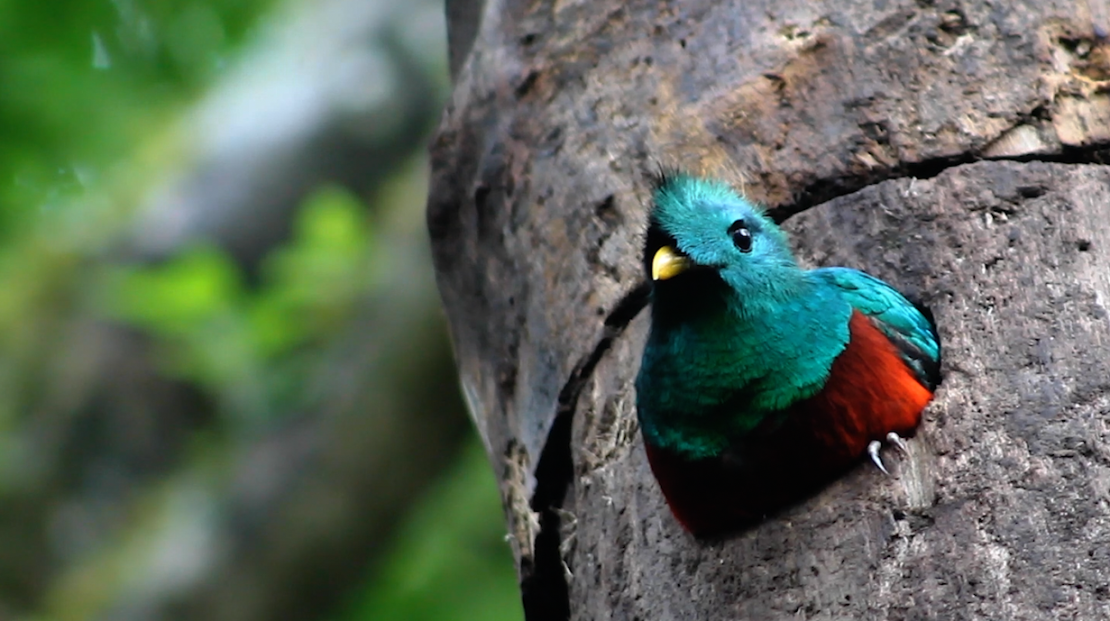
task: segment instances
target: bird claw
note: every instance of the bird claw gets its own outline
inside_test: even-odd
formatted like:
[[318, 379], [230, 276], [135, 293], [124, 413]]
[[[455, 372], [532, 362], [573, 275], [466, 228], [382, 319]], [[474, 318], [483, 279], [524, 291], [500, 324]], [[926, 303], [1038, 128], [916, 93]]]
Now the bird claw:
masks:
[[[875, 440], [869, 443], [867, 447], [867, 452], [874, 464], [885, 474], [889, 476], [890, 474], [884, 465], [880, 457], [881, 441]], [[908, 446], [904, 439], [894, 432], [890, 432], [885, 437], [888, 443], [894, 446], [905, 455], [909, 456], [909, 451]]]
[[868, 454], [875, 465], [885, 474], [889, 476], [889, 473], [883, 464], [879, 452], [881, 447], [881, 443], [875, 439], [868, 444], [867, 449]]
[[908, 446], [904, 439], [900, 437], [897, 433], [892, 431], [886, 435], [886, 440], [897, 448], [905, 455], [909, 454]]

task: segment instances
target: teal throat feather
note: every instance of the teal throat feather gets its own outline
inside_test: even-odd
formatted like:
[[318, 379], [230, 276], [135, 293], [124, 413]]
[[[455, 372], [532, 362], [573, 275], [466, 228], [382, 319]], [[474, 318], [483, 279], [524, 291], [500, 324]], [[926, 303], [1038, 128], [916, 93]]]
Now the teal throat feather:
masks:
[[812, 396], [822, 388], [834, 360], [848, 344], [848, 319], [852, 308], [840, 298], [823, 291], [799, 270], [795, 282], [783, 283], [788, 296], [744, 300], [721, 282], [689, 283], [709, 290], [675, 296], [681, 300], [677, 306], [657, 300], [652, 309], [652, 328], [637, 384], [638, 397], [645, 406], [641, 423], [646, 439], [653, 444], [694, 458], [711, 457], [727, 448], [733, 436], [749, 432], [792, 404]]

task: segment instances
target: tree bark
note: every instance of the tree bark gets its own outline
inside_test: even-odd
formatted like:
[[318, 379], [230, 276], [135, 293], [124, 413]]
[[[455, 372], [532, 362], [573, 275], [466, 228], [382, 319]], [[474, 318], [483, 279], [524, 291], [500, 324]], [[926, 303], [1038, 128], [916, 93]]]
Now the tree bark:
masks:
[[[1102, 165], [1110, 135], [1110, 11], [1103, 2], [746, 2], [489, 2], [435, 142], [427, 221], [467, 402], [498, 470], [529, 619], [1020, 618], [1105, 618], [1110, 614], [1110, 459], [1107, 296], [1110, 292], [1110, 170]], [[865, 464], [799, 505], [725, 541], [700, 542], [683, 532], [669, 513], [647, 466], [635, 419], [633, 382], [647, 327], [641, 253], [650, 171], [660, 164], [724, 177], [785, 222], [801, 258], [811, 265], [845, 265], [870, 271], [933, 308], [945, 350], [944, 381], [906, 457], [889, 454], [896, 470], [890, 479]]]

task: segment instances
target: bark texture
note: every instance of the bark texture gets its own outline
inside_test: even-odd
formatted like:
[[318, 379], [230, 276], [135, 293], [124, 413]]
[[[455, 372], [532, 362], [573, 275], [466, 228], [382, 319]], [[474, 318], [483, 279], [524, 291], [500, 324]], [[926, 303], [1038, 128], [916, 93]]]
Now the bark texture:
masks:
[[[486, 2], [483, 18], [435, 142], [428, 217], [439, 278], [468, 404], [499, 472], [529, 618], [631, 619], [716, 618], [1100, 618], [1110, 614], [1110, 494], [1107, 295], [1110, 291], [1110, 171], [1101, 165], [1110, 135], [1110, 48], [1104, 40], [1109, 12], [1102, 3], [1040, 2], [527, 2]], [[784, 219], [805, 262], [863, 268], [926, 302], [936, 313], [945, 350], [945, 381], [906, 457], [892, 455], [894, 479], [862, 466], [805, 503], [723, 542], [698, 542], [677, 527], [650, 474], [636, 427], [633, 384], [647, 326], [640, 260], [648, 173], [660, 163], [725, 177]]]

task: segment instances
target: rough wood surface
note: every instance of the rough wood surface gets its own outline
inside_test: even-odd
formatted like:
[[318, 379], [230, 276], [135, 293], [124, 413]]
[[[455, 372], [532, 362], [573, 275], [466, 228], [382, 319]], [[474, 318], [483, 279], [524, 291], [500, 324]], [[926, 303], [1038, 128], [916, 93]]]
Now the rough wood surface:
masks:
[[[483, 19], [434, 143], [428, 216], [438, 274], [467, 400], [500, 477], [529, 618], [932, 618], [1104, 616], [1110, 612], [1110, 558], [1097, 543], [1108, 536], [1105, 365], [1109, 176], [1099, 164], [1110, 133], [1108, 10], [1102, 2], [681, 2], [486, 2]], [[862, 267], [925, 299], [937, 312], [947, 351], [945, 386], [895, 480], [859, 469], [804, 505], [728, 541], [702, 545], [683, 533], [667, 512], [645, 462], [634, 419], [632, 385], [646, 328], [640, 259], [647, 172], [660, 163], [723, 176], [786, 219], [802, 255], [815, 263]], [[974, 164], [981, 157], [1022, 160]]]
[[1110, 293], [1110, 172], [1103, 167], [1050, 164], [983, 163], [955, 168], [931, 180], [890, 180], [802, 213], [787, 224], [810, 263], [864, 268], [924, 300], [935, 311], [945, 349], [945, 379], [906, 458], [887, 452], [896, 476], [888, 478], [866, 463], [814, 498], [735, 538], [701, 544], [677, 527], [653, 482], [635, 426], [632, 385], [646, 327], [644, 313], [598, 366], [580, 399], [575, 420], [573, 501], [563, 508], [577, 519], [564, 552], [575, 619], [864, 618], [874, 619], [1049, 618], [1110, 618], [1110, 462], [1110, 376], [1107, 298]]

